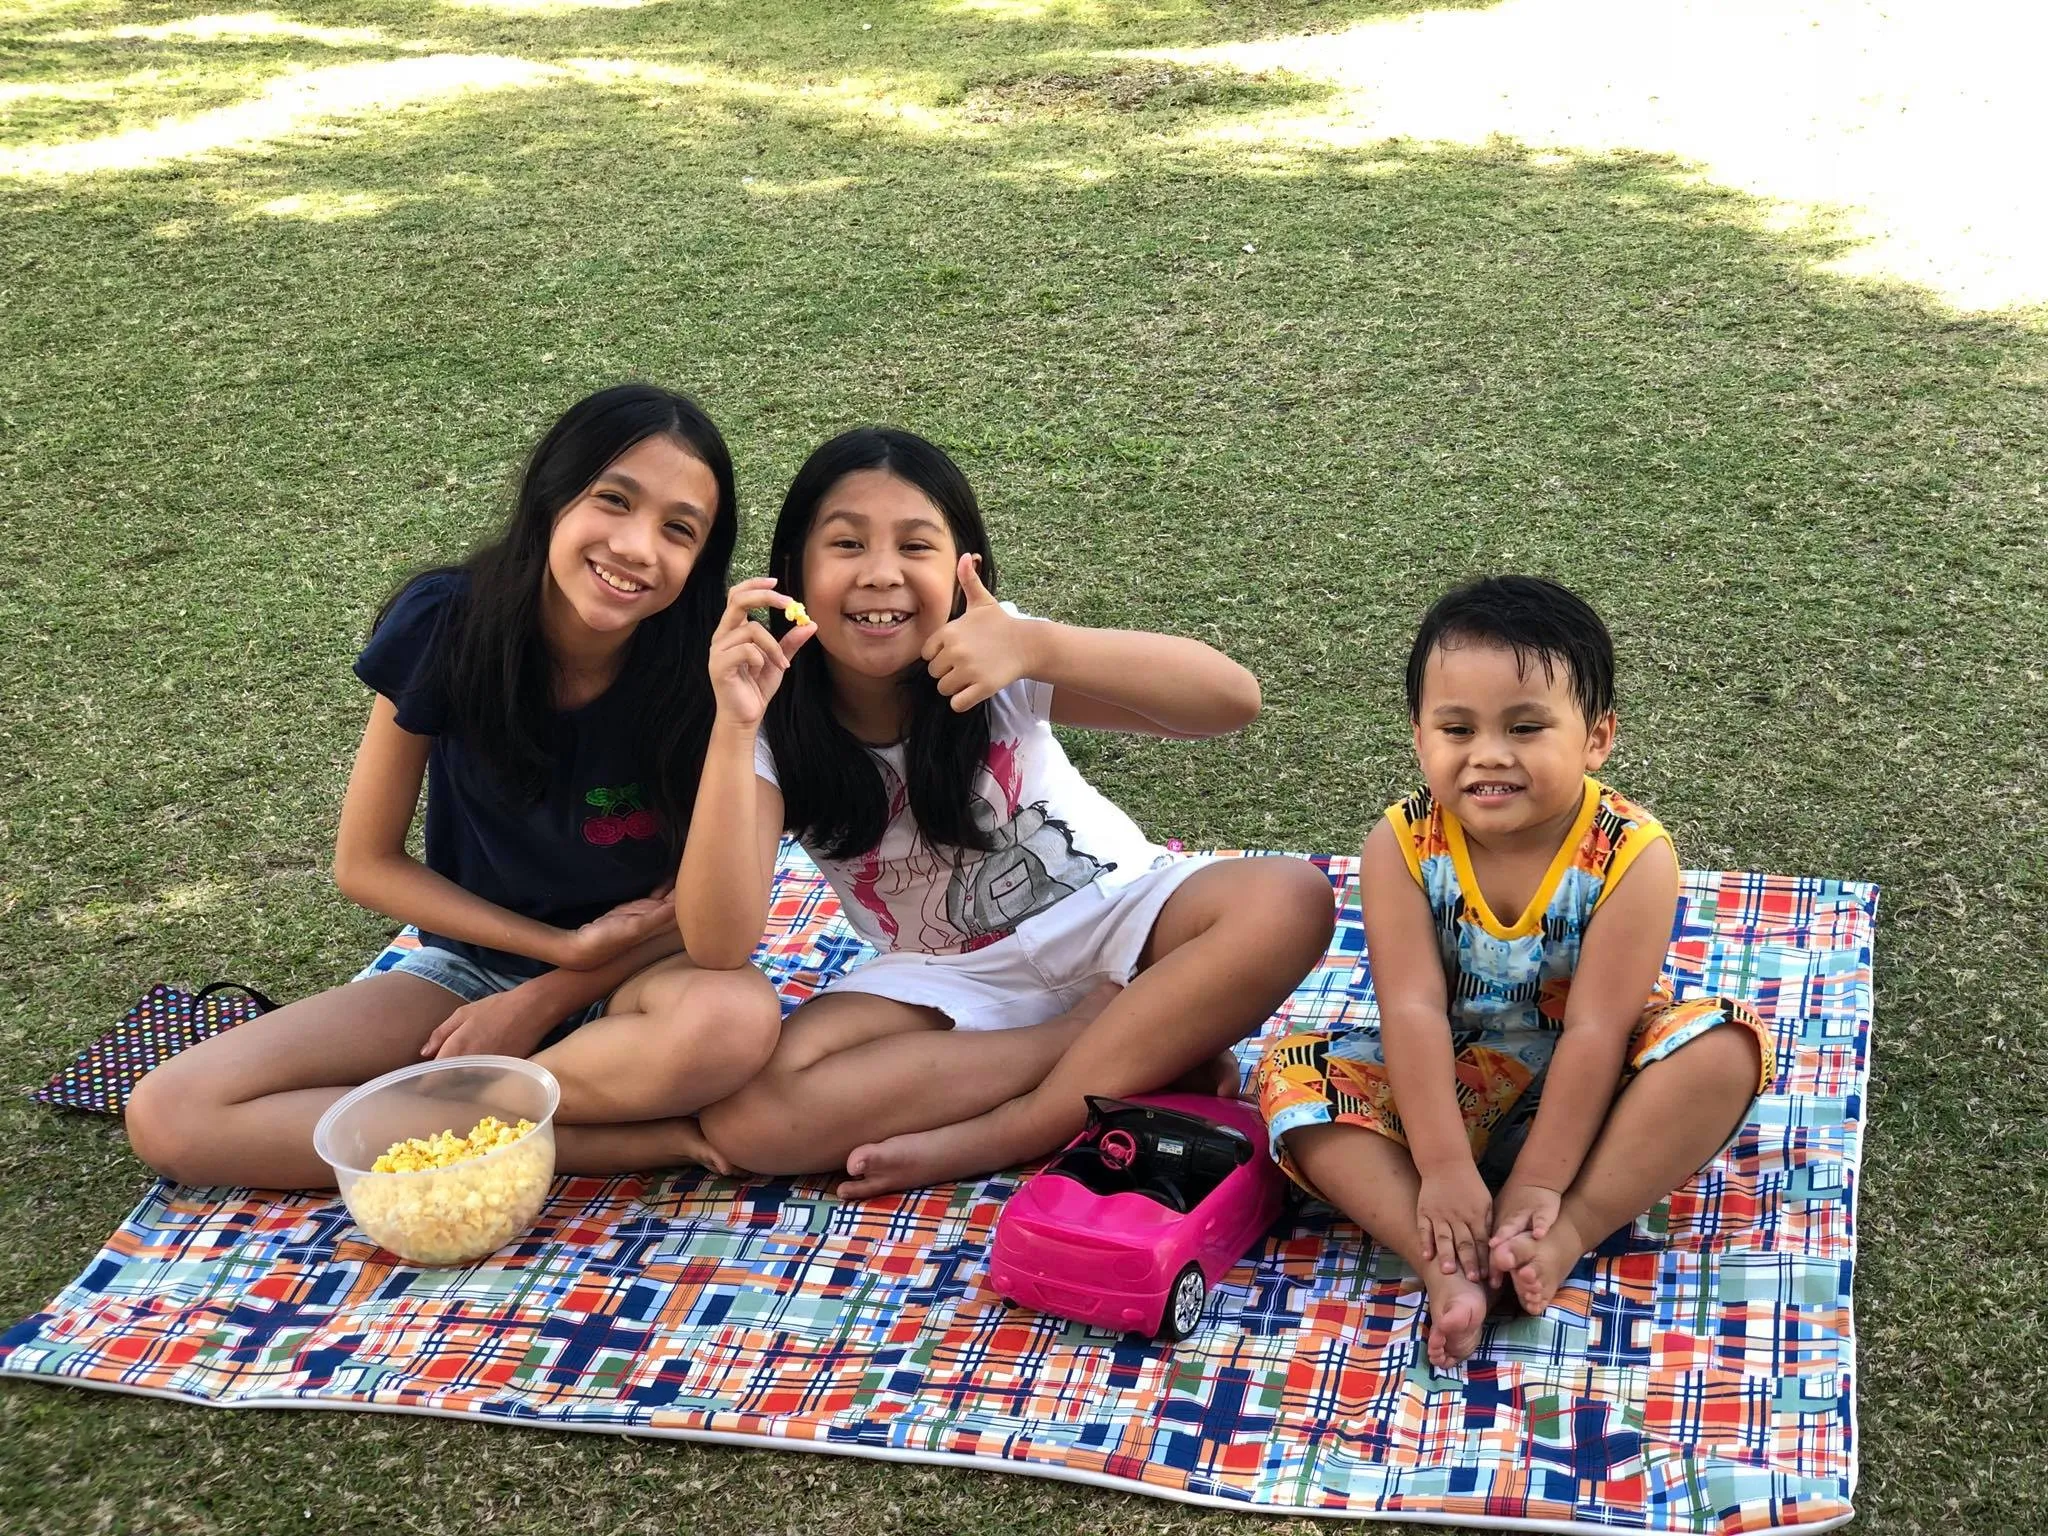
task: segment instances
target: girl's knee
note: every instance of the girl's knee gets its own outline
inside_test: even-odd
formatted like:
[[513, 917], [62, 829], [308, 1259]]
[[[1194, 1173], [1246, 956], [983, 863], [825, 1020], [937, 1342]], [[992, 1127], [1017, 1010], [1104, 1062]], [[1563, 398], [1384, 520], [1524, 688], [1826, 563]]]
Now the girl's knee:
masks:
[[714, 1036], [731, 1062], [745, 1067], [749, 1077], [765, 1068], [773, 1056], [781, 1033], [782, 1017], [780, 1001], [773, 987], [761, 973], [749, 967], [741, 971], [724, 972], [708, 978], [711, 993], [705, 1001], [715, 1029]]
[[651, 980], [641, 999], [641, 1010], [669, 1033], [692, 1037], [722, 1056], [758, 1057], [756, 1067], [764, 1065], [773, 1051], [781, 1023], [780, 1005], [772, 986], [760, 972], [750, 967], [733, 971], [683, 971]]
[[124, 1109], [124, 1125], [133, 1154], [158, 1174], [177, 1182], [206, 1182], [189, 1176], [194, 1158], [204, 1150], [206, 1108], [175, 1075], [160, 1068], [145, 1075], [132, 1090]]
[[1334, 890], [1326, 876], [1312, 864], [1295, 858], [1266, 858], [1258, 860], [1260, 888], [1251, 907], [1253, 917], [1267, 930], [1275, 959], [1289, 965], [1299, 962], [1304, 970], [1325, 952], [1334, 930], [1336, 913]]

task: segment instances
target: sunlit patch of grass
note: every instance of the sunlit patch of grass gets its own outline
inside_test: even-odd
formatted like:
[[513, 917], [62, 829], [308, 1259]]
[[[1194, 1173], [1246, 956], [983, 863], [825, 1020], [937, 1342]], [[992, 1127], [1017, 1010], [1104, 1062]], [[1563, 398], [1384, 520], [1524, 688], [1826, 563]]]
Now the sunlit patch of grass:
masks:
[[739, 179], [752, 196], [775, 199], [829, 197], [846, 191], [858, 184], [858, 179], [850, 176], [821, 177], [799, 182], [782, 182], [767, 180], [751, 175], [744, 175]]
[[378, 47], [388, 42], [381, 28], [374, 27], [326, 27], [280, 17], [272, 11], [213, 14], [179, 19], [158, 24], [120, 24], [97, 30], [74, 30], [53, 34], [51, 40], [66, 43], [189, 40], [208, 43], [288, 40], [338, 48]]
[[204, 64], [151, 67], [95, 76], [75, 72], [59, 79], [0, 83], [0, 145], [118, 133], [150, 125], [170, 116], [223, 108], [247, 97], [252, 76], [243, 70], [226, 71]]
[[1153, 61], [1293, 72], [1338, 88], [1327, 108], [1313, 114], [1278, 109], [1266, 121], [1206, 130], [1239, 144], [1272, 141], [1351, 149], [1394, 136], [1480, 145], [1493, 137], [1589, 152], [1659, 151], [1698, 168], [1710, 181], [1795, 205], [1851, 236], [1829, 270], [1921, 282], [1955, 304], [1982, 310], [2048, 304], [2048, 206], [2032, 192], [2039, 144], [2048, 141], [2048, 96], [2034, 88], [2037, 61], [2048, 51], [2048, 17], [2036, 7], [1876, 7], [1857, 0], [1815, 0], [1797, 7], [1733, 7], [1696, 0], [1654, 7], [1566, 0], [1507, 0], [1493, 10], [1372, 19], [1349, 29], [1151, 54]]
[[561, 76], [552, 67], [513, 57], [462, 54], [412, 56], [394, 60], [314, 68], [271, 79], [257, 96], [192, 116], [163, 119], [147, 128], [65, 142], [28, 144], [0, 151], [0, 177], [56, 178], [145, 169], [233, 150], [243, 150], [351, 120], [424, 107], [465, 93], [540, 86]]
[[322, 223], [376, 216], [385, 213], [396, 204], [388, 195], [363, 192], [315, 192], [292, 194], [256, 205], [250, 211], [253, 216], [303, 220]]
[[652, 0], [444, 0], [444, 2], [462, 9], [494, 12], [509, 16], [544, 16], [580, 11], [625, 11], [639, 8]]

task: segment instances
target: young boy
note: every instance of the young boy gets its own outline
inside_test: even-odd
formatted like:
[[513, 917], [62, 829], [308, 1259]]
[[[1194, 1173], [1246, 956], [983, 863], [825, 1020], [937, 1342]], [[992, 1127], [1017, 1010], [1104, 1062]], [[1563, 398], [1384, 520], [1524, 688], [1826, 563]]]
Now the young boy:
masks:
[[1607, 761], [1616, 735], [1612, 639], [1585, 601], [1551, 581], [1511, 575], [1478, 581], [1442, 597], [1424, 618], [1407, 663], [1407, 702], [1425, 787], [1388, 811], [1364, 842], [1360, 891], [1380, 1024], [1340, 1035], [1301, 1033], [1274, 1042], [1260, 1062], [1256, 1087], [1283, 1167], [1401, 1255], [1421, 1276], [1428, 1293], [1430, 1361], [1449, 1368], [1473, 1352], [1490, 1305], [1510, 1282], [1523, 1309], [1541, 1311], [1583, 1255], [1685, 1181], [1723, 1146], [1771, 1075], [1770, 1036], [1753, 1012], [1724, 998], [1673, 1003], [1661, 980], [1680, 878], [1668, 834], [1650, 815], [1589, 776]]

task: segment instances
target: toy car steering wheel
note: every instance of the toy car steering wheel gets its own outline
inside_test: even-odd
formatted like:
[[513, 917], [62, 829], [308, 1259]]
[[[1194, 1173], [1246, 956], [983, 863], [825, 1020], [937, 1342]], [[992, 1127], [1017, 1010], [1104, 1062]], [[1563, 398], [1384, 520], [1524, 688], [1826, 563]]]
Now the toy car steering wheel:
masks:
[[1097, 1151], [1104, 1165], [1113, 1171], [1122, 1171], [1130, 1167], [1136, 1161], [1139, 1149], [1136, 1139], [1127, 1131], [1120, 1129], [1112, 1129], [1103, 1133], [1097, 1143]]

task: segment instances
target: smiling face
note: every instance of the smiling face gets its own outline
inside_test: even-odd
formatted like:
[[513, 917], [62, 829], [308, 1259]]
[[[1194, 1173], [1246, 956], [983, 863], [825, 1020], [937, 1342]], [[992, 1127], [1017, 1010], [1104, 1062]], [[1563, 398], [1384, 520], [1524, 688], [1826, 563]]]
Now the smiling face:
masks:
[[802, 554], [802, 601], [818, 629], [816, 639], [834, 666], [870, 678], [893, 678], [921, 662], [922, 645], [952, 617], [956, 594], [957, 544], [942, 512], [922, 491], [887, 469], [865, 469], [845, 475], [822, 497], [805, 539]]
[[718, 485], [711, 469], [672, 436], [644, 438], [614, 459], [557, 516], [550, 535], [544, 609], [553, 621], [575, 624], [598, 635], [625, 636], [638, 623], [670, 606], [681, 593], [718, 512]]
[[1507, 646], [1454, 640], [1434, 647], [1425, 664], [1413, 741], [1431, 794], [1478, 840], [1509, 839], [1575, 816], [1581, 806], [1584, 776], [1599, 769], [1612, 751], [1616, 721], [1611, 711], [1590, 724], [1572, 692], [1570, 674], [1562, 661], [1531, 657], [1524, 661]]

